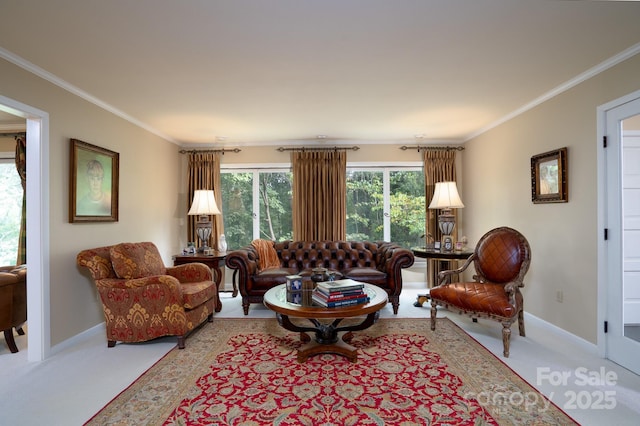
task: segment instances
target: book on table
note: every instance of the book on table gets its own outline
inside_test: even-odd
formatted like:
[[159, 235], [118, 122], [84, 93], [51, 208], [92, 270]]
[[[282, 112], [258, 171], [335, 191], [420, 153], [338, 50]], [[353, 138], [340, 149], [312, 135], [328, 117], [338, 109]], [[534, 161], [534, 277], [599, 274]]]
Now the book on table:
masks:
[[315, 289], [313, 293], [318, 299], [329, 302], [347, 300], [361, 298], [367, 294], [361, 289], [354, 291], [325, 293], [321, 290]]
[[329, 291], [324, 288], [316, 287], [314, 291], [326, 297], [330, 298], [347, 296], [360, 295], [365, 294], [364, 288], [360, 288], [352, 289], [337, 291]]
[[329, 293], [362, 289], [364, 288], [364, 283], [360, 282], [350, 279], [339, 279], [341, 280], [329, 281], [325, 281], [317, 283], [317, 288], [324, 291]]
[[326, 300], [322, 298], [318, 297], [318, 293], [314, 293], [312, 297], [313, 302], [321, 306], [329, 308], [351, 306], [361, 304], [365, 304], [369, 302], [369, 297], [365, 294], [359, 297], [355, 298], [351, 298], [339, 300]]

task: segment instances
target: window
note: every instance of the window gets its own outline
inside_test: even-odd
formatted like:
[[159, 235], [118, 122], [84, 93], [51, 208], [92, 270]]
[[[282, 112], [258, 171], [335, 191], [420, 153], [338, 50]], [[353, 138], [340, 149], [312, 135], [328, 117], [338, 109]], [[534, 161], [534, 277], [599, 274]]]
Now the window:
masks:
[[[393, 241], [408, 248], [423, 245], [423, 237], [425, 230], [425, 214], [424, 175], [421, 167], [374, 167], [347, 167], [347, 240]], [[225, 234], [230, 250], [246, 246], [255, 238], [261, 238], [279, 241], [292, 239], [292, 174], [288, 168], [261, 169], [246, 169], [222, 168], [221, 176]]]
[[421, 245], [425, 229], [426, 212], [424, 186], [424, 175], [421, 168], [417, 167], [398, 168], [376, 167], [358, 168], [353, 167], [347, 169], [347, 239], [354, 240], [379, 240], [392, 241], [408, 248]]
[[287, 170], [270, 169], [254, 170], [221, 170], [221, 178], [225, 236], [230, 250], [240, 248], [249, 244], [253, 239], [260, 238], [279, 241], [287, 240], [292, 238], [292, 204], [291, 172]]
[[5, 157], [0, 159], [0, 261], [0, 265], [15, 265], [17, 261], [17, 255], [21, 217], [23, 195], [23, 191], [19, 176], [16, 170], [14, 159]]

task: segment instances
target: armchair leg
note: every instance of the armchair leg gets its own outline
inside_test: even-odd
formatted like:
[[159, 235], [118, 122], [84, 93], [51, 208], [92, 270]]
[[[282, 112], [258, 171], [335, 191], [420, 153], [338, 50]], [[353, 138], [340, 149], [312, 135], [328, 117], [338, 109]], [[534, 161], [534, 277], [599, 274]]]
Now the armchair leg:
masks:
[[177, 339], [178, 344], [177, 345], [179, 349], [184, 349], [185, 347], [185, 335], [181, 335], [183, 336], [178, 336]]
[[13, 353], [17, 353], [18, 349], [14, 339], [13, 332], [13, 328], [9, 328], [4, 330], [4, 334], [5, 340], [12, 354]]
[[244, 315], [248, 315], [249, 311], [249, 306], [250, 304], [248, 300], [243, 297], [242, 304], [243, 309], [244, 313]]
[[436, 320], [437, 310], [436, 305], [432, 302], [431, 306], [430, 321], [430, 327], [432, 331], [434, 331], [436, 327]]
[[25, 333], [22, 327], [18, 327], [20, 328], [16, 328], [16, 331], [18, 335], [25, 335]]
[[115, 347], [116, 343], [116, 341], [114, 340], [108, 340], [108, 342], [107, 343], [109, 348], [111, 348]]
[[207, 318], [207, 322], [209, 322], [209, 323], [213, 322], [213, 313], [209, 314]]
[[509, 357], [510, 341], [511, 331], [510, 327], [511, 325], [512, 324], [504, 322], [503, 325], [502, 336], [503, 334], [503, 355], [507, 358]]
[[519, 332], [520, 336], [525, 336], [525, 330], [524, 315], [523, 310], [520, 310], [518, 314], [518, 320]]

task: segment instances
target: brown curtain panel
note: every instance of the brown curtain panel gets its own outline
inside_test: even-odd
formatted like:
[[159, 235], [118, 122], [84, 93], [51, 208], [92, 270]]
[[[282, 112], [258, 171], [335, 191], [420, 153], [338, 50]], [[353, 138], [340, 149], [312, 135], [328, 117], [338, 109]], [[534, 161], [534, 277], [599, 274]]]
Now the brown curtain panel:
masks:
[[291, 155], [293, 170], [293, 235], [295, 240], [305, 241], [328, 240], [344, 240], [346, 236], [346, 152], [341, 150], [334, 151], [294, 151]]
[[[222, 201], [220, 171], [220, 153], [190, 153], [188, 160], [188, 180], [187, 203], [187, 212], [193, 201], [193, 197], [195, 190], [213, 190], [218, 208], [222, 211]], [[212, 232], [210, 240], [206, 244], [217, 249], [219, 236], [224, 233], [223, 215], [212, 215]], [[198, 216], [188, 216], [188, 241], [197, 241], [197, 236], [195, 230], [195, 226]]]
[[23, 195], [21, 219], [18, 244], [17, 261], [16, 265], [26, 264], [27, 260], [26, 255], [26, 136], [18, 136], [15, 139], [16, 141], [15, 162], [17, 171], [20, 177], [23, 190]]
[[[438, 227], [438, 221], [439, 209], [429, 209], [428, 207], [433, 197], [436, 183], [446, 181], [456, 181], [456, 171], [455, 166], [456, 150], [432, 150], [426, 149], [423, 153], [423, 167], [425, 180], [426, 218], [427, 218], [425, 232], [428, 238], [429, 234], [436, 241], [440, 241], [442, 235]], [[427, 276], [427, 281], [430, 286], [437, 282], [437, 275], [439, 271], [435, 260], [430, 260], [428, 265]], [[454, 240], [457, 240], [457, 226], [452, 233]], [[452, 210], [457, 222], [457, 209]]]

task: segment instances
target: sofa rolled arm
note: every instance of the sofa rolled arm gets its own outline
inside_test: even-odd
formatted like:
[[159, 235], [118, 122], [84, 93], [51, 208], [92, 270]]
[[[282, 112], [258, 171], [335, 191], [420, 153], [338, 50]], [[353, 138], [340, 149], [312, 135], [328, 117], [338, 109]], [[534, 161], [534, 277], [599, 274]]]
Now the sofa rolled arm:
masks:
[[407, 268], [413, 265], [415, 259], [412, 251], [392, 242], [378, 242], [378, 251], [379, 257], [377, 260], [377, 268], [381, 271], [386, 273], [389, 278], [388, 282], [392, 295], [399, 295], [402, 288], [402, 269]]
[[227, 267], [234, 270], [234, 278], [237, 274], [238, 285], [241, 295], [246, 296], [247, 291], [246, 284], [250, 285], [251, 277], [257, 273], [258, 269], [258, 254], [256, 249], [251, 244], [240, 249], [228, 253], [225, 262]]
[[206, 264], [195, 262], [165, 268], [167, 275], [174, 277], [181, 283], [187, 283], [207, 281], [213, 281], [213, 274], [211, 270]]

